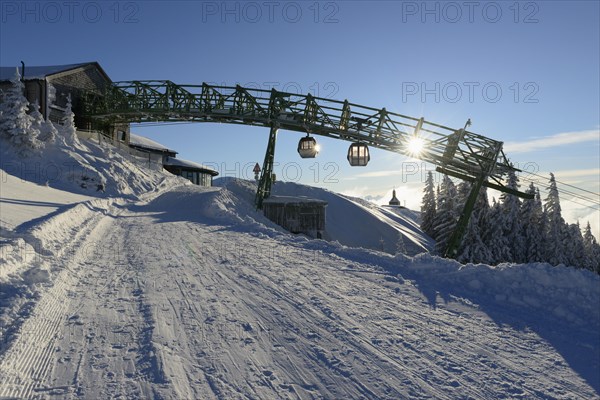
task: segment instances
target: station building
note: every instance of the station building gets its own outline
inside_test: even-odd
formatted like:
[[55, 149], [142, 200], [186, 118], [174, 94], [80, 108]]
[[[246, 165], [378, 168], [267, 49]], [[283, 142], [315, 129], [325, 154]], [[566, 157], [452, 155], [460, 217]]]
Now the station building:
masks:
[[[69, 95], [71, 98], [72, 109], [75, 115], [75, 124], [79, 130], [91, 130], [97, 128], [92, 122], [81, 117], [83, 113], [83, 91], [88, 90], [104, 91], [113, 82], [97, 62], [86, 62], [75, 64], [44, 66], [0, 67], [0, 91], [11, 86], [11, 80], [15, 78], [17, 67], [25, 87], [25, 96], [31, 104], [37, 103], [44, 118], [56, 123], [62, 123]], [[107, 127], [102, 127], [112, 140], [129, 143], [129, 124], [118, 124]]]

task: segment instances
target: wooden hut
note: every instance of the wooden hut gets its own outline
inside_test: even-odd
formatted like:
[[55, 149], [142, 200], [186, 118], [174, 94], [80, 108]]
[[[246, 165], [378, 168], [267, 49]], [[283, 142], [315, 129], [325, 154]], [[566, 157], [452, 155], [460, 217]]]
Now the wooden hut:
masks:
[[265, 216], [292, 233], [301, 233], [314, 238], [322, 238], [325, 228], [325, 209], [327, 202], [321, 200], [308, 198], [301, 196], [297, 197], [285, 196], [271, 196], [263, 201], [263, 211]]

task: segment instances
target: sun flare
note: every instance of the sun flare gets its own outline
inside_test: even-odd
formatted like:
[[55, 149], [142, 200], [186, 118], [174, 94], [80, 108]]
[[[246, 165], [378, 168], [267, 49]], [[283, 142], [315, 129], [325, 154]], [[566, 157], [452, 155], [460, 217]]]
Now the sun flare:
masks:
[[424, 147], [424, 142], [422, 138], [416, 136], [411, 138], [410, 138], [408, 142], [407, 148], [410, 154], [415, 155], [416, 155], [420, 154]]

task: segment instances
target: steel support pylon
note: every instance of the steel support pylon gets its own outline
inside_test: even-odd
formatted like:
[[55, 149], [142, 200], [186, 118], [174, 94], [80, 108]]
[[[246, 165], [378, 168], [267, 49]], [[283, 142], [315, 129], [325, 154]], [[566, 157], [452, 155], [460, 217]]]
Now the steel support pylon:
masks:
[[259, 181], [255, 201], [256, 209], [262, 209], [264, 199], [269, 197], [271, 192], [271, 188], [273, 181], [273, 169], [276, 140], [278, 128], [276, 125], [272, 125], [270, 129], [268, 144]]
[[485, 175], [474, 181], [472, 186], [470, 192], [456, 226], [446, 248], [444, 256], [448, 258], [455, 258], [457, 254], [459, 247], [460, 246], [471, 217], [473, 210], [481, 189], [486, 179]]

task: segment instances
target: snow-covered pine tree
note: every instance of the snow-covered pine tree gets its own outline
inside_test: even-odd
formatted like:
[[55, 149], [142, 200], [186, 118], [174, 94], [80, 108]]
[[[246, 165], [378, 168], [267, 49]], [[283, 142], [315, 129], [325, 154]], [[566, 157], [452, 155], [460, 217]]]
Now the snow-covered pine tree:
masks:
[[446, 175], [444, 175], [438, 194], [436, 208], [436, 215], [434, 221], [434, 225], [436, 245], [435, 248], [438, 254], [443, 254], [456, 225], [458, 218], [456, 211], [457, 207], [456, 208], [457, 191], [455, 186], [451, 179]]
[[508, 242], [503, 233], [503, 217], [500, 203], [493, 198], [491, 206], [488, 213], [487, 224], [483, 232], [483, 239], [491, 254], [491, 264], [496, 264], [507, 261], [507, 254], [510, 254], [510, 250]]
[[436, 201], [434, 189], [434, 182], [433, 175], [431, 171], [429, 171], [427, 177], [423, 194], [421, 209], [421, 229], [431, 237], [435, 235], [434, 227], [434, 223], [436, 212]]
[[79, 140], [76, 133], [76, 129], [74, 119], [74, 113], [72, 110], [72, 105], [70, 93], [67, 97], [67, 102], [63, 119], [62, 124], [59, 131], [64, 140], [67, 145], [71, 146], [75, 146], [80, 144]]
[[585, 251], [584, 242], [580, 226], [578, 220], [576, 224], [568, 224], [566, 231], [567, 237], [565, 243], [566, 257], [567, 255], [568, 265], [574, 266], [578, 268], [583, 268], [585, 261]]
[[[506, 245], [500, 255], [501, 261], [510, 262], [525, 262], [525, 250], [524, 241], [522, 235], [522, 228], [520, 214], [521, 202], [517, 196], [507, 193], [502, 193], [499, 200], [500, 204], [500, 214], [498, 215], [502, 228], [502, 235]], [[508, 171], [508, 177], [506, 186], [510, 189], [514, 190], [518, 190], [519, 186], [519, 181], [514, 170]]]
[[532, 182], [530, 184], [527, 193], [533, 195], [534, 199], [523, 201], [521, 206], [520, 215], [525, 252], [523, 262], [540, 262], [544, 261], [544, 239], [545, 219], [542, 207], [539, 191]]
[[39, 131], [33, 125], [33, 119], [28, 113], [29, 104], [24, 94], [24, 86], [17, 68], [14, 76], [8, 89], [2, 93], [2, 98], [0, 102], [0, 110], [2, 117], [0, 120], [0, 135], [9, 141], [20, 155], [25, 156], [32, 154], [44, 145], [38, 139]]
[[57, 129], [54, 126], [50, 121], [45, 119], [40, 111], [40, 107], [37, 101], [32, 105], [31, 104], [32, 112], [29, 114], [32, 118], [32, 126], [39, 131], [38, 139], [44, 143], [52, 143], [56, 140], [56, 136], [58, 133]]
[[492, 254], [483, 240], [482, 234], [483, 228], [487, 226], [487, 215], [489, 210], [489, 206], [486, 187], [482, 187], [480, 191], [471, 217], [458, 253], [457, 260], [463, 263], [469, 262], [476, 263], [490, 263], [492, 259]]
[[466, 181], [462, 181], [456, 186], [457, 194], [457, 199], [455, 203], [459, 216], [462, 211], [465, 204], [470, 193], [471, 183]]
[[583, 241], [585, 253], [585, 257], [583, 267], [592, 271], [594, 271], [600, 274], [600, 246], [598, 243], [591, 230], [590, 222], [588, 221], [583, 233]]
[[396, 245], [396, 254], [405, 254], [408, 252], [407, 251], [403, 237], [402, 233], [398, 232], [398, 237]]
[[548, 195], [545, 200], [544, 209], [546, 216], [546, 221], [547, 225], [545, 234], [546, 238], [546, 247], [545, 251], [546, 257], [546, 261], [553, 265], [564, 264], [568, 264], [568, 259], [565, 253], [566, 224], [561, 214], [561, 208], [559, 199], [559, 195], [554, 175], [550, 172], [550, 179], [548, 189]]

